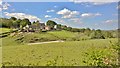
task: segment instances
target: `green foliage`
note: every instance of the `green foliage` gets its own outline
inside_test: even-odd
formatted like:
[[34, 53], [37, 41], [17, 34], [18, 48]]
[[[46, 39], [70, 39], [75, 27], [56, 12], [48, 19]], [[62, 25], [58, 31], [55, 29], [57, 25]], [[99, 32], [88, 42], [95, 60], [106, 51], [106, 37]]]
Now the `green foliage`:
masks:
[[12, 20], [4, 18], [0, 18], [0, 27], [6, 27], [8, 28], [12, 27], [13, 23], [12, 24]]
[[71, 31], [74, 32], [80, 32], [80, 29], [76, 28], [72, 28]]
[[101, 30], [95, 30], [97, 31], [93, 31], [90, 36], [92, 40], [93, 39], [105, 39], [104, 35], [102, 34]]
[[55, 25], [57, 25], [57, 23], [51, 20], [48, 20], [46, 23], [46, 25], [52, 27], [50, 28], [54, 28]]
[[70, 31], [72, 30], [72, 27], [66, 27], [68, 28], [65, 30]]
[[113, 49], [115, 49], [118, 53], [120, 50], [120, 42], [118, 42], [114, 44], [110, 41], [111, 44]]
[[85, 53], [85, 57], [87, 57], [87, 59], [83, 59], [85, 60], [83, 62], [89, 66], [99, 66], [97, 67], [105, 66], [109, 65], [110, 61], [107, 57], [106, 59], [106, 55], [102, 55], [104, 54], [103, 51], [93, 51], [90, 53]]
[[24, 27], [27, 25], [31, 25], [31, 22], [27, 19], [23, 19], [20, 23], [21, 26]]
[[112, 33], [114, 32], [106, 31], [104, 33], [103, 31], [103, 35], [106, 37], [104, 38], [114, 38]]
[[[51, 30], [54, 30], [54, 26], [57, 25], [57, 26], [56, 30], [60, 30], [58, 31], [63, 30], [74, 32], [84, 33], [86, 36], [91, 37], [91, 39], [99, 39], [112, 38], [116, 38], [118, 35], [116, 30], [110, 31], [106, 31], [98, 29], [99, 30], [92, 30], [89, 28], [85, 28], [87, 29], [83, 28], [82, 29], [76, 28], [68, 27], [65, 25], [58, 24], [54, 21], [50, 20], [49, 19], [46, 23], [47, 26], [50, 27]], [[23, 20], [15, 18], [16, 17], [11, 17], [10, 19], [2, 18], [0, 20], [0, 27], [11, 28], [18, 28], [16, 29], [20, 28], [21, 28], [21, 29], [27, 25], [35, 26], [31, 28], [34, 28], [30, 30], [36, 29], [35, 30], [37, 31], [35, 32], [41, 32], [40, 28], [41, 29], [39, 26], [39, 21], [34, 22], [36, 21], [34, 21], [32, 25], [30, 21], [28, 20], [30, 19], [23, 19]], [[74, 37], [73, 39], [75, 39]], [[77, 39], [78, 41], [78, 38]]]
[[64, 31], [65, 29], [66, 31], [67, 27], [66, 25], [62, 25], [61, 27]]
[[60, 30], [61, 30], [61, 26], [63, 26], [61, 24], [57, 24], [57, 29]]
[[19, 28], [20, 26], [20, 22], [16, 21], [13, 21], [13, 27], [15, 28]]
[[18, 19], [14, 17], [13, 17], [9, 18], [14, 21]]
[[[86, 53], [84, 53], [85, 55], [84, 55], [86, 58], [84, 59], [84, 61], [83, 61], [86, 64], [91, 66], [98, 66], [98, 67], [103, 67], [103, 66], [112, 66], [113, 68], [117, 68], [118, 67], [118, 63], [119, 63], [118, 58], [119, 57], [118, 54], [120, 50], [120, 44], [118, 42], [113, 43], [112, 41], [110, 41], [110, 45], [111, 45], [110, 47], [108, 47], [109, 48], [109, 53], [107, 54], [107, 53], [105, 53], [106, 48], [102, 50], [95, 50], [95, 51], [93, 51], [90, 53], [90, 52], [86, 52]], [[111, 46], [113, 46], [111, 47]]]

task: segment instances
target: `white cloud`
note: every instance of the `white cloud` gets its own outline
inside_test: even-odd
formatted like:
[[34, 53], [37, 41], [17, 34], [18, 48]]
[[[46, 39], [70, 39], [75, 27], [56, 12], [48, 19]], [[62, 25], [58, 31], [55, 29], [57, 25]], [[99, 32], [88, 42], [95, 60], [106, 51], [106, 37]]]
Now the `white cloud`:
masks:
[[69, 0], [76, 3], [77, 3], [90, 2], [92, 3], [90, 4], [97, 5], [101, 5], [114, 2], [118, 2], [120, 0]]
[[82, 16], [80, 17], [90, 17], [101, 16], [103, 14], [97, 13], [84, 13], [80, 15]]
[[79, 15], [79, 12], [77, 11], [72, 11], [65, 8], [64, 9], [57, 12], [57, 14], [63, 15], [62, 16], [62, 18], [71, 18], [77, 16], [75, 15]]
[[2, 8], [0, 8], [0, 11], [2, 11]]
[[4, 5], [3, 3], [3, 10], [7, 10], [8, 8], [9, 6], [10, 8], [10, 4], [7, 3], [7, 1]]
[[48, 15], [45, 15], [45, 18], [50, 18], [52, 16]]
[[71, 18], [70, 20], [74, 22], [72, 23], [81, 23], [82, 24], [83, 23], [80, 18]]
[[0, 0], [0, 5], [2, 5], [2, 0]]
[[58, 23], [66, 23], [63, 19], [59, 18], [53, 18], [50, 20], [56, 21]]
[[59, 6], [54, 6], [54, 8], [57, 8]]
[[119, 21], [117, 20], [107, 20], [102, 23], [110, 24], [117, 23]]
[[111, 14], [114, 16], [118, 16], [118, 13], [114, 13], [116, 14]]
[[1, 0], [0, 3], [0, 11], [5, 10], [7, 10], [11, 5], [7, 3], [7, 2], [3, 4]]
[[30, 21], [34, 21], [38, 20], [41, 21], [41, 19], [35, 16], [23, 13], [12, 13], [4, 12], [5, 16], [10, 17], [15, 17], [19, 19], [23, 19], [26, 18], [30, 20]]
[[45, 12], [55, 12], [55, 10], [48, 10]]
[[116, 9], [120, 9], [120, 5], [119, 4], [116, 8]]

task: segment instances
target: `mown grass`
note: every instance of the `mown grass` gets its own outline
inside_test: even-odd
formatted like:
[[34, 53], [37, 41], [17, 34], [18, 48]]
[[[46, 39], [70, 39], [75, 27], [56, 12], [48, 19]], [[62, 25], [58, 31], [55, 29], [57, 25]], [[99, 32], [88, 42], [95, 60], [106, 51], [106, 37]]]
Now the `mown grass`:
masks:
[[5, 28], [0, 28], [0, 35], [1, 33], [10, 32], [11, 29]]
[[41, 66], [45, 66], [55, 61], [53, 60], [57, 57], [56, 65], [59, 66], [70, 66], [74, 65], [78, 66], [78, 65], [82, 66], [86, 65], [82, 62], [84, 57], [83, 54], [86, 52], [91, 52], [97, 50], [103, 50], [105, 54], [110, 54], [109, 48], [111, 44], [110, 43], [111, 40], [113, 43], [117, 42], [117, 39], [106, 39], [102, 40], [102, 39], [100, 40], [94, 40], [78, 41], [70, 41], [55, 43], [44, 44], [34, 45], [29, 46], [29, 45], [12, 46], [3, 46], [3, 64], [8, 65], [14, 65], [12, 66], [17, 65], [15, 66], [20, 65], [24, 65], [22, 66], [30, 65]]
[[13, 35], [12, 34], [7, 37], [1, 38], [2, 42], [3, 47], [4, 46], [9, 46], [20, 45], [23, 44], [21, 45], [28, 43], [42, 42], [51, 41], [64, 40], [65, 42], [68, 38], [69, 39], [73, 40], [73, 36], [74, 38], [76, 34], [71, 32], [65, 31], [54, 31], [52, 32], [38, 33], [23, 33], [19, 34], [19, 32]]
[[1, 68], [2, 60], [2, 47], [0, 47], [0, 66]]
[[48, 33], [58, 37], [60, 38], [64, 38], [75, 37], [75, 33], [67, 31], [63, 31], [65, 30], [61, 31], [57, 31], [49, 32]]

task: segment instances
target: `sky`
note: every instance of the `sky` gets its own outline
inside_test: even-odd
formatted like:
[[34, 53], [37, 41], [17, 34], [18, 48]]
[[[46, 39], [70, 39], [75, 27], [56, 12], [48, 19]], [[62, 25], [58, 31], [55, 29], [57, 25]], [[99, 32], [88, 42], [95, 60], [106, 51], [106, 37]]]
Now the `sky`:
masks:
[[2, 14], [2, 17], [8, 18], [12, 17], [21, 18], [19, 19], [27, 18], [32, 22], [38, 20], [42, 23], [44, 23], [48, 20], [54, 20], [56, 23], [65, 25], [77, 28], [88, 28], [95, 29], [110, 30], [117, 29], [118, 27], [118, 9], [120, 9], [120, 7], [117, 2], [112, 2], [108, 3], [104, 2], [79, 2], [71, 1], [69, 2], [3, 2], [2, 4], [2, 8], [1, 6], [0, 10]]

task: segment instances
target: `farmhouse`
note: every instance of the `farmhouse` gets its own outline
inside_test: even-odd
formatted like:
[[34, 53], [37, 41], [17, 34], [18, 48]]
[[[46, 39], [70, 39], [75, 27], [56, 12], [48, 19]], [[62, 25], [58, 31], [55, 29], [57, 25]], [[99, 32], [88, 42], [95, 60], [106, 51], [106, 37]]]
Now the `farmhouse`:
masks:
[[51, 27], [49, 26], [45, 26], [45, 30], [51, 30]]
[[39, 32], [41, 30], [45, 30], [45, 24], [43, 23], [36, 23], [38, 24], [26, 25], [25, 28], [24, 26], [22, 31], [27, 32]]
[[22, 31], [25, 32], [36, 32], [45, 31], [56, 30], [57, 29], [57, 25], [52, 26], [50, 25], [45, 25], [45, 23], [36, 22], [30, 25], [26, 25], [25, 27], [23, 27]]

